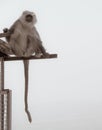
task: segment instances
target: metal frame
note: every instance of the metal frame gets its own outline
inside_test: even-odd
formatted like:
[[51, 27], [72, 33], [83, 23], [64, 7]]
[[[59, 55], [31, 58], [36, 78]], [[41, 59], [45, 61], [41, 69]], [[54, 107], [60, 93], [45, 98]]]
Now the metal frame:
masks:
[[11, 90], [7, 89], [9, 90], [6, 89], [1, 91], [0, 92], [0, 130], [11, 130]]
[[12, 91], [8, 89], [4, 89], [4, 61], [9, 61], [22, 60], [26, 59], [30, 60], [45, 59], [57, 58], [57, 54], [50, 54], [49, 57], [43, 57], [45, 56], [39, 57], [32, 56], [30, 57], [0, 57], [0, 130], [11, 130], [12, 116], [11, 118], [12, 106], [11, 108], [12, 102], [11, 104], [12, 96]]
[[7, 89], [4, 89], [4, 59], [2, 56], [0, 59], [0, 130], [11, 130], [11, 90]]

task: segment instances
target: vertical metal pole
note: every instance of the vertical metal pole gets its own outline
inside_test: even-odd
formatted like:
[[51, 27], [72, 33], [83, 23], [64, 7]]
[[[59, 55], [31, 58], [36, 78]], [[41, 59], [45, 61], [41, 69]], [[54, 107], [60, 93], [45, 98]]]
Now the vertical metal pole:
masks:
[[[4, 95], [0, 94], [0, 100], [1, 98], [0, 103], [0, 130], [4, 130]], [[4, 89], [4, 61], [3, 57], [0, 57], [0, 91], [1, 93]]]
[[7, 112], [7, 122], [8, 126], [7, 124], [8, 130], [11, 130], [11, 126], [12, 118], [11, 119], [12, 112], [11, 114], [12, 108], [11, 107], [12, 101], [11, 103], [12, 97], [12, 91], [10, 89], [8, 92], [7, 98], [8, 100], [7, 109], [8, 107]]
[[6, 89], [2, 91], [0, 91], [0, 130], [11, 130], [11, 91]]
[[11, 91], [7, 89], [4, 89], [4, 59], [2, 58], [0, 58], [0, 130], [11, 130]]
[[0, 57], [0, 91], [4, 90], [4, 58], [2, 57]]

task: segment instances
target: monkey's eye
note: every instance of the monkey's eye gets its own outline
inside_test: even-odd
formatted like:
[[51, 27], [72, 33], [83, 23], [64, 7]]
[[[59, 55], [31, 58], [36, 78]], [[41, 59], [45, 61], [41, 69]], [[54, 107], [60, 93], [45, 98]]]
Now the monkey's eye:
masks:
[[25, 16], [27, 17], [24, 19], [28, 22], [32, 22], [33, 18], [33, 16], [29, 14]]

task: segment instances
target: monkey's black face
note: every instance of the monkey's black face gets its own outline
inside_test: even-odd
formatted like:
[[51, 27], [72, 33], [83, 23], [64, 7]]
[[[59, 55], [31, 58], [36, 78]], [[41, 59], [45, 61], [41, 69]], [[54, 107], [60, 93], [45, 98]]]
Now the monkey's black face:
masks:
[[28, 22], [32, 22], [33, 20], [33, 16], [29, 14], [27, 16], [26, 14], [25, 20]]

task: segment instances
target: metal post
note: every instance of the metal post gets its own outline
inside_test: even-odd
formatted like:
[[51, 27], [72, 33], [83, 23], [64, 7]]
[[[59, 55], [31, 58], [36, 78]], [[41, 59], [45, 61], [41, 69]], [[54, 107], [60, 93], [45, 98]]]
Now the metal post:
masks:
[[1, 93], [4, 89], [4, 60], [1, 56], [0, 58], [0, 130], [4, 130], [4, 114], [3, 116], [4, 112], [4, 95], [1, 94]]
[[7, 89], [4, 89], [4, 58], [0, 58], [0, 130], [11, 130], [11, 91]]
[[4, 90], [4, 58], [2, 57], [0, 57], [0, 91]]
[[0, 57], [0, 130], [11, 130], [11, 121], [12, 123], [11, 116], [11, 100], [12, 96], [11, 98], [12, 95], [11, 90], [7, 89], [4, 89], [4, 61], [8, 61], [23, 60], [32, 60], [36, 59], [34, 60], [41, 59], [46, 59], [57, 58], [57, 54], [51, 54], [47, 57], [43, 56], [41, 57], [32, 56], [28, 57], [4, 57], [6, 58]]

